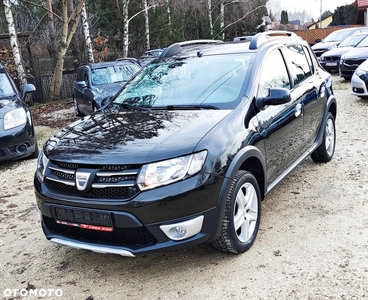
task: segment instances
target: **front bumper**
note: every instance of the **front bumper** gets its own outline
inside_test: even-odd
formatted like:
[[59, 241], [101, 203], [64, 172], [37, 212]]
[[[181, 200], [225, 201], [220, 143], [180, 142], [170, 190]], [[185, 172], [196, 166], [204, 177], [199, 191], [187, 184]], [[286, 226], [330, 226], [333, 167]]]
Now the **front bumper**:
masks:
[[15, 160], [23, 158], [30, 155], [35, 151], [36, 141], [34, 130], [32, 126], [28, 124], [20, 126], [13, 128], [6, 131], [0, 131], [0, 161], [4, 161]]
[[[166, 250], [177, 249], [211, 241], [215, 238], [215, 234], [222, 219], [220, 215], [221, 209], [217, 206], [219, 191], [223, 181], [219, 178], [210, 178], [205, 185], [197, 187], [199, 175], [183, 181], [156, 189], [140, 193], [132, 200], [123, 202], [115, 201], [102, 201], [91, 203], [87, 198], [85, 202], [68, 199], [53, 198], [43, 184], [35, 176], [35, 191], [38, 207], [41, 217], [42, 228], [47, 238], [51, 241], [71, 247], [84, 249], [104, 253], [111, 253], [126, 256], [133, 256]], [[107, 214], [112, 221], [108, 224], [93, 224], [97, 227], [100, 226], [102, 230], [95, 230], [78, 227], [80, 222], [74, 219], [60, 221], [56, 209], [64, 209], [66, 214], [86, 214], [87, 218], [83, 220], [82, 224], [94, 214], [101, 214], [105, 218]], [[181, 234], [184, 227], [185, 234], [181, 237]], [[104, 229], [108, 227], [111, 232]]]

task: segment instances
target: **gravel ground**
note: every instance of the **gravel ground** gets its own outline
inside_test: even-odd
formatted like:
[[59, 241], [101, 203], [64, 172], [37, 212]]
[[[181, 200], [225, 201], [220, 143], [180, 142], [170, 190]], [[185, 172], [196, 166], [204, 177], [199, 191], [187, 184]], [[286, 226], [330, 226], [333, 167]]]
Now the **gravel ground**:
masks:
[[[368, 117], [368, 100], [362, 100], [349, 94], [349, 84], [334, 76], [335, 95], [338, 100], [337, 141], [335, 155], [332, 161], [326, 164], [316, 164], [309, 158], [267, 196], [263, 204], [263, 214], [258, 238], [252, 248], [242, 255], [230, 255], [217, 252], [211, 247], [199, 246], [177, 251], [130, 258], [67, 248], [48, 242], [42, 233], [35, 207], [35, 198], [33, 192], [33, 176], [37, 160], [27, 160], [0, 164], [0, 252], [0, 297], [10, 299], [191, 299], [368, 299], [368, 200], [367, 167], [368, 147], [365, 128]], [[56, 129], [37, 125], [38, 140], [41, 145]], [[65, 110], [65, 114], [73, 114], [71, 110]]]

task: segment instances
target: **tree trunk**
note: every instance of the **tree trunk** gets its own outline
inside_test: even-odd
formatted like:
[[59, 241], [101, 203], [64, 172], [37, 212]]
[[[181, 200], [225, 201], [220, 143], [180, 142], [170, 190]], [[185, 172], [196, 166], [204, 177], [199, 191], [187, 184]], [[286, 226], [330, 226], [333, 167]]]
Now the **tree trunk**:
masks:
[[172, 27], [172, 20], [170, 6], [169, 0], [166, 0], [167, 8], [168, 23], [169, 33], [170, 31], [170, 36], [171, 38], [173, 34]]
[[213, 27], [212, 10], [212, 0], [207, 0], [208, 13], [209, 21], [210, 33], [212, 39], [213, 36]]
[[[72, 0], [62, 0], [62, 32], [58, 50], [57, 61], [54, 72], [51, 82], [50, 91], [50, 100], [55, 100], [60, 98], [60, 92], [62, 80], [62, 74], [64, 63], [64, 58], [67, 50], [70, 44], [72, 38], [75, 32], [80, 18], [84, 0], [80, 0], [74, 10], [72, 14], [68, 17], [68, 1], [74, 1]], [[69, 29], [69, 24], [72, 26]]]
[[143, 0], [144, 10], [145, 24], [145, 28], [146, 44], [146, 48], [149, 49], [150, 49], [150, 33], [149, 22], [148, 5], [147, 0]]
[[89, 26], [88, 21], [86, 7], [85, 3], [83, 3], [82, 11], [82, 15], [83, 31], [85, 39], [85, 43], [87, 48], [88, 54], [88, 59], [90, 63], [93, 63], [94, 62], [93, 49], [92, 42], [90, 36]]
[[8, 27], [10, 39], [10, 43], [14, 59], [18, 74], [18, 77], [20, 81], [21, 86], [23, 87], [23, 85], [27, 83], [26, 75], [23, 67], [21, 55], [18, 43], [15, 26], [14, 23], [13, 15], [10, 7], [10, 3], [9, 0], [3, 0], [5, 16], [6, 16], [6, 20]]
[[115, 11], [117, 20], [121, 20], [121, 14], [120, 9], [119, 0], [113, 0], [114, 2]]
[[47, 48], [49, 55], [54, 61], [53, 65], [56, 65], [57, 49], [57, 45], [55, 32], [54, 25], [54, 18], [51, 0], [45, 0], [47, 12], [47, 26], [50, 39], [49, 43], [47, 44]]
[[223, 0], [220, 3], [220, 29], [222, 33], [222, 40], [226, 39], [225, 38], [225, 31], [224, 33], [225, 24], [224, 19], [225, 21], [224, 10], [225, 12], [224, 5], [225, 7], [224, 2]]
[[130, 0], [124, 0], [123, 3], [123, 57], [127, 57], [128, 56], [129, 42], [129, 4]]

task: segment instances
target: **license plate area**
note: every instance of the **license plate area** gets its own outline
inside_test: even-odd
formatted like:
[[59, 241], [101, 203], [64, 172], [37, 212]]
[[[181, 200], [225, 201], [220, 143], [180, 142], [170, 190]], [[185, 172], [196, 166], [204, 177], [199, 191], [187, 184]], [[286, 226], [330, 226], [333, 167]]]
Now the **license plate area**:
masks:
[[105, 231], [109, 232], [113, 231], [113, 226], [112, 217], [110, 213], [99, 212], [93, 211], [72, 209], [57, 207], [54, 208], [56, 223], [63, 225], [77, 227], [92, 230]]
[[326, 63], [326, 66], [337, 66], [337, 62], [329, 62], [331, 63]]

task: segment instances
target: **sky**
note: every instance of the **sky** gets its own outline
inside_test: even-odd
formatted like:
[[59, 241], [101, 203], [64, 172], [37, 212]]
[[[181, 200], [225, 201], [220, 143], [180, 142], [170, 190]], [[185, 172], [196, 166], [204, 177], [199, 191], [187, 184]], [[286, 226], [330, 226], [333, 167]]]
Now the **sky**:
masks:
[[311, 13], [312, 17], [316, 20], [320, 18], [320, 8], [322, 2], [322, 12], [329, 10], [333, 13], [337, 7], [351, 4], [355, 2], [355, 0], [269, 0], [268, 5], [272, 10], [274, 12], [282, 11], [283, 10], [287, 10], [288, 12], [301, 11], [305, 10], [307, 13]]

